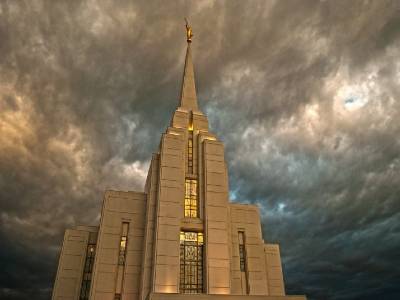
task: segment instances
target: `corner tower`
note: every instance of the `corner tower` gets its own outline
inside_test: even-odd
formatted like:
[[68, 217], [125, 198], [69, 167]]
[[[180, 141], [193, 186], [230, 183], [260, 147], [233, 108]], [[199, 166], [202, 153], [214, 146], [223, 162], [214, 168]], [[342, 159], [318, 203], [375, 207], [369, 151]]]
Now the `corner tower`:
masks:
[[192, 299], [194, 294], [202, 294], [201, 299], [220, 300], [237, 299], [269, 300], [278, 299], [305, 299], [305, 296], [285, 296], [279, 249], [278, 245], [263, 243], [259, 210], [257, 206], [230, 203], [228, 197], [228, 178], [223, 145], [213, 133], [209, 132], [207, 118], [198, 108], [191, 48], [193, 34], [191, 28], [186, 22], [187, 47], [179, 105], [173, 114], [170, 125], [162, 136], [158, 150], [152, 156], [144, 192], [106, 191], [99, 226], [95, 227], [80, 226], [66, 231], [53, 292], [53, 299], [161, 300]]

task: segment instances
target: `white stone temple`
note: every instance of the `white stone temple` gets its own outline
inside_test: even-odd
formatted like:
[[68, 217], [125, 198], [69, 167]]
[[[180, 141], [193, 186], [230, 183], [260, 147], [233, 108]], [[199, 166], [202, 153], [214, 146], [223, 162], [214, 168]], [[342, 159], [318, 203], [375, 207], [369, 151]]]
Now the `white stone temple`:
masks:
[[229, 201], [228, 174], [224, 154], [224, 146], [213, 133], [209, 132], [207, 117], [198, 109], [191, 49], [191, 28], [188, 26], [187, 47], [180, 100], [169, 125], [162, 137], [158, 148], [152, 156], [144, 191], [105, 191], [99, 226], [78, 226], [65, 232], [52, 298], [56, 300], [76, 300], [80, 299], [103, 300], [171, 300], [175, 299], [220, 300], [276, 300], [280, 299], [305, 300], [306, 296], [286, 296], [282, 271], [279, 246], [265, 242], [262, 236], [259, 208], [255, 205], [233, 203]]

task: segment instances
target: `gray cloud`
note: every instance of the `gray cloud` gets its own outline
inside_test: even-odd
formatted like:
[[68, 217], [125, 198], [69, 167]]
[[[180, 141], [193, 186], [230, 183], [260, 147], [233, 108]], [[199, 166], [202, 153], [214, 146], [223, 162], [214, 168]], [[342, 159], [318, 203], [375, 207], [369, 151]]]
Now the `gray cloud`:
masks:
[[259, 203], [262, 212], [265, 240], [281, 243], [287, 293], [306, 293], [310, 299], [397, 299], [400, 291], [396, 281], [399, 277], [400, 215], [400, 122], [400, 63], [400, 7], [397, 1], [213, 1], [174, 2], [88, 1], [2, 1], [0, 5], [0, 231], [1, 251], [0, 297], [7, 299], [47, 299], [50, 295], [63, 233], [66, 227], [84, 223], [95, 224], [99, 215], [103, 189], [108, 188], [127, 190], [142, 189], [150, 157], [177, 104], [185, 49], [183, 16], [189, 16], [194, 28], [194, 57], [200, 105], [209, 117], [212, 130], [225, 142], [230, 174], [230, 187], [233, 200]]

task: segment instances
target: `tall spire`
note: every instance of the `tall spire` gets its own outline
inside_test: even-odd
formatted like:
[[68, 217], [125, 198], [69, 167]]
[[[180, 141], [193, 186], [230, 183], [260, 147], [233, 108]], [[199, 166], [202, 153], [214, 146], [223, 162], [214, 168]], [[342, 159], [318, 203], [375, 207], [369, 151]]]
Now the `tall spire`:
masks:
[[192, 61], [191, 50], [191, 44], [193, 35], [191, 26], [190, 26], [185, 18], [186, 23], [187, 43], [187, 49], [185, 61], [184, 71], [182, 85], [181, 94], [180, 107], [190, 110], [198, 110], [197, 98], [196, 93], [194, 74], [194, 70]]

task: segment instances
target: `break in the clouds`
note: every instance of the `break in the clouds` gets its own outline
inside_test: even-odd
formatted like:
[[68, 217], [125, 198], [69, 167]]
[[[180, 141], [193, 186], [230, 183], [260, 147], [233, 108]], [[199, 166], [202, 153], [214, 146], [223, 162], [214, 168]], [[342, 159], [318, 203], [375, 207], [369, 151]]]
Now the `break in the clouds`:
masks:
[[229, 171], [232, 200], [257, 203], [262, 211], [264, 237], [281, 245], [287, 293], [305, 293], [311, 299], [395, 299], [399, 298], [400, 258], [400, 65], [400, 5], [398, 1], [138, 1], [0, 1], [0, 258], [0, 299], [49, 299], [64, 229], [81, 224], [97, 224], [104, 189], [142, 190], [149, 161], [178, 101], [185, 47], [183, 16], [189, 16], [194, 30], [193, 52], [200, 107], [209, 116], [211, 129], [225, 142]]

